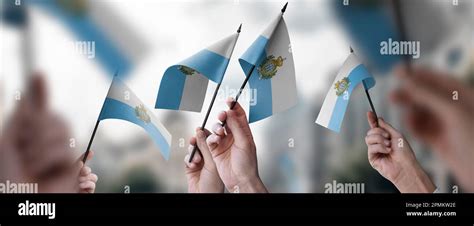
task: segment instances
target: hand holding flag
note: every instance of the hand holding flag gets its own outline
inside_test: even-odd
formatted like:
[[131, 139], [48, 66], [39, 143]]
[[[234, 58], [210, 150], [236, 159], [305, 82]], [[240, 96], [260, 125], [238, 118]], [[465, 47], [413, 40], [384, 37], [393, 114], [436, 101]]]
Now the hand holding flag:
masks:
[[[281, 53], [290, 59], [289, 66], [285, 67], [284, 73], [290, 72], [285, 76], [279, 76], [284, 78], [275, 79], [275, 85], [267, 81], [261, 83], [255, 80], [255, 89], [257, 89], [257, 96], [262, 97], [256, 101], [261, 103], [257, 107], [251, 105], [249, 117], [251, 123], [267, 117], [279, 111], [282, 111], [296, 104], [296, 83], [294, 75], [294, 66], [291, 51], [281, 46], [284, 44], [290, 48], [289, 37], [286, 25], [283, 19], [283, 15], [288, 4], [287, 2], [282, 9], [281, 13], [265, 31], [252, 45], [244, 54], [239, 61], [246, 75], [246, 77], [239, 90], [234, 101], [230, 106], [231, 111], [235, 107], [240, 96], [247, 83], [254, 73], [258, 61], [261, 65], [258, 70], [260, 74], [267, 79], [274, 77], [278, 71], [278, 67], [283, 66], [282, 61], [284, 60], [281, 55], [277, 58], [271, 55], [262, 63], [266, 55], [267, 49], [271, 53]], [[189, 160], [191, 162], [195, 153], [194, 149]], [[225, 127], [227, 121], [223, 121], [222, 127]], [[205, 126], [209, 111], [203, 124]], [[251, 82], [251, 87], [254, 87], [253, 82]], [[252, 77], [254, 81], [257, 75]], [[286, 83], [289, 87], [283, 87]], [[277, 33], [274, 38], [273, 33]], [[241, 31], [239, 26], [238, 32]], [[286, 53], [282, 52], [286, 49]], [[271, 101], [275, 98], [275, 102]], [[288, 88], [285, 90], [281, 89]], [[214, 100], [216, 92], [213, 99]]]

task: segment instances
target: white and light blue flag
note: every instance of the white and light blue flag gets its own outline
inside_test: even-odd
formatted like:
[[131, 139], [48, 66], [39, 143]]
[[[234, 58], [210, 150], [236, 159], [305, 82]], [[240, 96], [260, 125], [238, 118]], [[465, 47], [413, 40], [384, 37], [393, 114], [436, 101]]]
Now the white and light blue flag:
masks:
[[204, 49], [178, 64], [170, 67], [166, 70], [161, 81], [155, 106], [155, 108], [200, 112], [204, 101], [209, 79], [217, 83], [221, 82], [228, 65], [239, 34], [237, 33], [225, 38], [205, 49]]
[[112, 119], [119, 119], [128, 121], [142, 127], [151, 137], [157, 145], [165, 159], [168, 160], [170, 152], [170, 148], [172, 140], [172, 136], [154, 115], [141, 101], [120, 79], [115, 77], [106, 98], [99, 117], [99, 120]]
[[256, 90], [256, 103], [250, 105], [249, 120], [250, 123], [263, 119], [277, 113], [288, 109], [296, 105], [297, 101], [295, 70], [288, 30], [282, 13], [280, 13], [246, 51], [239, 60], [241, 66], [246, 76], [255, 65], [255, 68], [249, 80], [250, 88]]
[[362, 82], [366, 91], [374, 86], [375, 86], [375, 80], [366, 68], [357, 58], [354, 53], [351, 53], [345, 61], [338, 73], [325, 99], [319, 114], [316, 120], [316, 123], [334, 131], [339, 132], [349, 101], [351, 95], [354, 89]]

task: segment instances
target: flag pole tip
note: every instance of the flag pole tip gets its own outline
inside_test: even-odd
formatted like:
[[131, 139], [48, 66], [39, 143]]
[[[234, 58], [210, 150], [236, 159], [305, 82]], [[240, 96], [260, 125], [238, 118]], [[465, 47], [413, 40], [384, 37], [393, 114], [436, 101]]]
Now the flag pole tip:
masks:
[[243, 23], [241, 23], [237, 31], [237, 33], [240, 33], [241, 32], [242, 24]]
[[283, 14], [285, 12], [288, 4], [288, 1], [284, 6], [281, 11]]

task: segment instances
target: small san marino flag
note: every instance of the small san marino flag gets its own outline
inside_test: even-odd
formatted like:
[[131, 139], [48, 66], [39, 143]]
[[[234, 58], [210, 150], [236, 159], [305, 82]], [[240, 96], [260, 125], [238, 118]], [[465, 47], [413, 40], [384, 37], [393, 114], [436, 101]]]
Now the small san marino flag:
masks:
[[375, 80], [362, 63], [357, 58], [354, 53], [351, 53], [345, 61], [342, 67], [339, 71], [325, 99], [319, 114], [317, 118], [316, 123], [334, 131], [339, 132], [344, 117], [351, 93], [356, 88], [358, 84], [362, 82], [366, 91], [374, 86], [375, 86]]
[[172, 140], [172, 136], [154, 115], [122, 81], [115, 76], [106, 98], [99, 117], [99, 120], [112, 119], [119, 119], [131, 122], [145, 129], [158, 146], [164, 158], [168, 160], [170, 152], [170, 148]]
[[178, 64], [170, 67], [164, 73], [160, 86], [155, 106], [155, 108], [200, 112], [204, 101], [209, 79], [217, 83], [221, 82], [230, 60], [231, 56], [239, 35], [239, 32], [227, 37], [205, 49], [197, 53]]
[[255, 122], [268, 117], [279, 112], [286, 110], [296, 105], [297, 101], [295, 70], [288, 30], [282, 13], [280, 13], [246, 51], [239, 60], [241, 66], [246, 76], [254, 66], [255, 67], [249, 80], [250, 88], [256, 90], [256, 105], [250, 105], [249, 120], [250, 123]]

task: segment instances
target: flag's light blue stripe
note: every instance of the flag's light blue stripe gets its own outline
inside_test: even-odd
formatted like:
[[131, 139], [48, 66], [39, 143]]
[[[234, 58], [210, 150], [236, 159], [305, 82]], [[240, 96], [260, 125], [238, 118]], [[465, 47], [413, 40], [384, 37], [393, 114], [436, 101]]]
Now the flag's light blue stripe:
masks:
[[34, 1], [29, 1], [43, 8], [52, 14], [57, 16], [59, 20], [67, 25], [77, 37], [78, 41], [95, 41], [95, 56], [111, 76], [119, 69], [121, 76], [126, 74], [130, 71], [132, 64], [130, 59], [115, 45], [110, 41], [112, 40], [105, 35], [94, 23], [89, 17], [86, 11], [85, 15], [74, 15], [74, 13], [61, 8], [56, 1], [50, 0], [38, 0]]
[[365, 84], [367, 81], [367, 87], [370, 88], [375, 85], [375, 81], [371, 75], [361, 63], [351, 71], [348, 77], [350, 81], [350, 85], [347, 91], [348, 98], [344, 99], [344, 94], [343, 94], [337, 98], [331, 118], [329, 122], [328, 128], [334, 131], [339, 132], [346, 110], [351, 95], [353, 91], [357, 86], [360, 82], [364, 82], [364, 86], [366, 86]]
[[[249, 122], [251, 123], [263, 119], [272, 115], [273, 107], [272, 90], [271, 79], [260, 79], [260, 76], [256, 68], [255, 68], [249, 80], [250, 89], [256, 89], [256, 95], [257, 101], [255, 106], [250, 105]], [[259, 36], [243, 55], [239, 60], [240, 64], [246, 76], [251, 69], [254, 64], [257, 68], [261, 63], [267, 56], [265, 49], [268, 42], [268, 39], [262, 36]]]
[[118, 119], [125, 120], [140, 126], [145, 129], [155, 142], [158, 146], [162, 154], [166, 160], [168, 160], [170, 151], [170, 146], [167, 142], [163, 135], [161, 134], [160, 130], [151, 123], [146, 123], [139, 119], [137, 117], [135, 113], [135, 109], [128, 105], [120, 101], [110, 98], [106, 98], [104, 105], [99, 118], [100, 120], [109, 119]]
[[221, 55], [205, 49], [187, 59], [180, 63], [180, 64], [191, 68], [197, 71], [209, 79], [217, 83], [221, 82], [229, 62], [229, 59]]
[[180, 105], [182, 97], [184, 90], [184, 88], [186, 77], [180, 70], [179, 72], [178, 66], [172, 66], [166, 70], [163, 76], [160, 86], [157, 98], [155, 105], [155, 108], [179, 110]]

